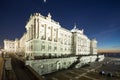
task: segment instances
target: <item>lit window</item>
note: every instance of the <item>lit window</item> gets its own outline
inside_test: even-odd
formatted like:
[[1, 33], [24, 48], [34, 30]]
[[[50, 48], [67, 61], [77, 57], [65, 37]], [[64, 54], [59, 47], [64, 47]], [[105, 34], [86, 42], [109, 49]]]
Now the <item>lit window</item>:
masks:
[[50, 29], [50, 27], [47, 28]]

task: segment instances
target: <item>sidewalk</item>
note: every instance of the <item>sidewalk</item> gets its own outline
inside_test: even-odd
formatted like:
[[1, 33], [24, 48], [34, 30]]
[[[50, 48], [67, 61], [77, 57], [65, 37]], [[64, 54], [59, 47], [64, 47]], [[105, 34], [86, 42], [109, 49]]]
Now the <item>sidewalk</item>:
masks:
[[2, 57], [0, 57], [0, 80], [2, 80], [2, 74], [3, 70], [4, 62]]

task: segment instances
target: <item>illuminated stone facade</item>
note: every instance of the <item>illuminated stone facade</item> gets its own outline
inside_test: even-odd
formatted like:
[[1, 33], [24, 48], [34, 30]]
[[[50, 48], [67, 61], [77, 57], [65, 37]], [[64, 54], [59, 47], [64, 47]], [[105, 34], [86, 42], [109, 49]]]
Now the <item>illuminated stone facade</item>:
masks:
[[49, 13], [47, 17], [42, 16], [40, 13], [36, 13], [32, 15], [31, 14], [30, 18], [25, 27], [26, 29], [26, 33], [19, 39], [15, 39], [15, 41], [5, 40], [4, 41], [4, 50], [7, 52], [17, 53], [20, 54], [21, 52], [25, 59], [25, 64], [28, 65], [41, 75], [49, 73], [54, 72], [61, 69], [66, 69], [70, 67], [73, 67], [78, 68], [84, 65], [84, 64], [88, 64], [92, 62], [98, 61], [102, 61], [104, 59], [104, 55], [97, 55], [97, 41], [94, 39], [90, 40], [84, 33], [84, 29], [80, 30], [76, 28], [76, 24], [72, 30], [68, 30], [60, 26], [59, 22], [55, 22], [55, 21], [51, 19], [52, 17]]
[[5, 39], [4, 42], [4, 50], [7, 52], [11, 53], [15, 52], [15, 42], [14, 41]]
[[51, 19], [51, 15], [49, 13], [47, 17], [42, 16], [40, 13], [36, 13], [33, 15], [31, 15], [29, 20], [26, 26], [27, 33], [26, 48], [26, 52], [25, 50], [26, 55], [24, 56], [28, 57], [28, 56], [32, 58], [36, 56], [43, 56], [43, 55], [47, 56], [51, 55], [52, 56], [71, 55], [82, 55], [97, 54], [97, 42], [94, 38], [94, 40], [87, 39], [89, 38], [85, 35], [84, 36], [84, 31], [82, 30], [77, 29], [75, 25], [72, 30], [68, 30], [60, 26], [59, 22], [55, 22], [55, 21]]
[[25, 57], [28, 57], [34, 59], [34, 57], [39, 56], [53, 56], [70, 55], [84, 55], [97, 54], [97, 41], [95, 39], [91, 40], [85, 35], [84, 34], [84, 29], [80, 30], [76, 28], [76, 24], [72, 30], [68, 30], [60, 26], [59, 22], [56, 22], [50, 18], [52, 17], [50, 14], [50, 12], [47, 17], [42, 16], [40, 13], [36, 13], [32, 15], [31, 15], [29, 20], [25, 27], [26, 28], [26, 32], [21, 39], [17, 39], [14, 41], [5, 40], [4, 43], [4, 49], [8, 52], [21, 52], [25, 53]]
[[18, 53], [24, 55], [25, 51], [26, 38], [26, 34], [24, 34], [20, 39], [10, 40], [5, 39], [4, 42], [4, 48], [5, 52], [10, 53]]

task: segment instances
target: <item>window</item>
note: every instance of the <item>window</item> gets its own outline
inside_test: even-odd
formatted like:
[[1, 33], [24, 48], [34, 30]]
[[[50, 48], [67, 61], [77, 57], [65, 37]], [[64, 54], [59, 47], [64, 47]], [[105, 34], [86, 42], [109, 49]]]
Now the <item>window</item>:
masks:
[[56, 31], [56, 29], [53, 30]]
[[48, 48], [49, 52], [51, 50], [51, 46], [49, 44]]
[[42, 44], [41, 46], [41, 50], [44, 50], [45, 48], [45, 44]]
[[63, 49], [64, 48], [60, 48], [61, 52]]
[[48, 29], [51, 29], [49, 26]]
[[30, 48], [30, 50], [33, 50], [33, 45], [31, 45]]
[[67, 50], [65, 47], [65, 52]]
[[64, 65], [66, 65], [66, 62], [64, 62]]
[[57, 50], [57, 46], [55, 46], [54, 49], [55, 52]]
[[68, 45], [71, 45], [70, 41], [69, 40]]
[[46, 38], [47, 37], [43, 36], [42, 35], [41, 40], [45, 40]]
[[41, 25], [41, 27], [44, 27], [44, 25]]
[[47, 40], [52, 41], [52, 38], [50, 37], [47, 38], [49, 39]]
[[57, 42], [57, 39], [55, 37], [54, 42]]
[[61, 38], [61, 44], [63, 44], [63, 40]]

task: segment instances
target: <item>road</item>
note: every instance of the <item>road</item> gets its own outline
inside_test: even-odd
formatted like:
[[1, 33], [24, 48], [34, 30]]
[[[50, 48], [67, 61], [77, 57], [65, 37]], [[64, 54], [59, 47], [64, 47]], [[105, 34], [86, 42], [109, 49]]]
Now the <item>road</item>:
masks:
[[3, 68], [4, 62], [2, 57], [0, 55], [0, 80], [2, 79]]
[[18, 80], [37, 80], [33, 75], [24, 65], [24, 63], [13, 56], [12, 55], [12, 59], [11, 63], [14, 71]]

